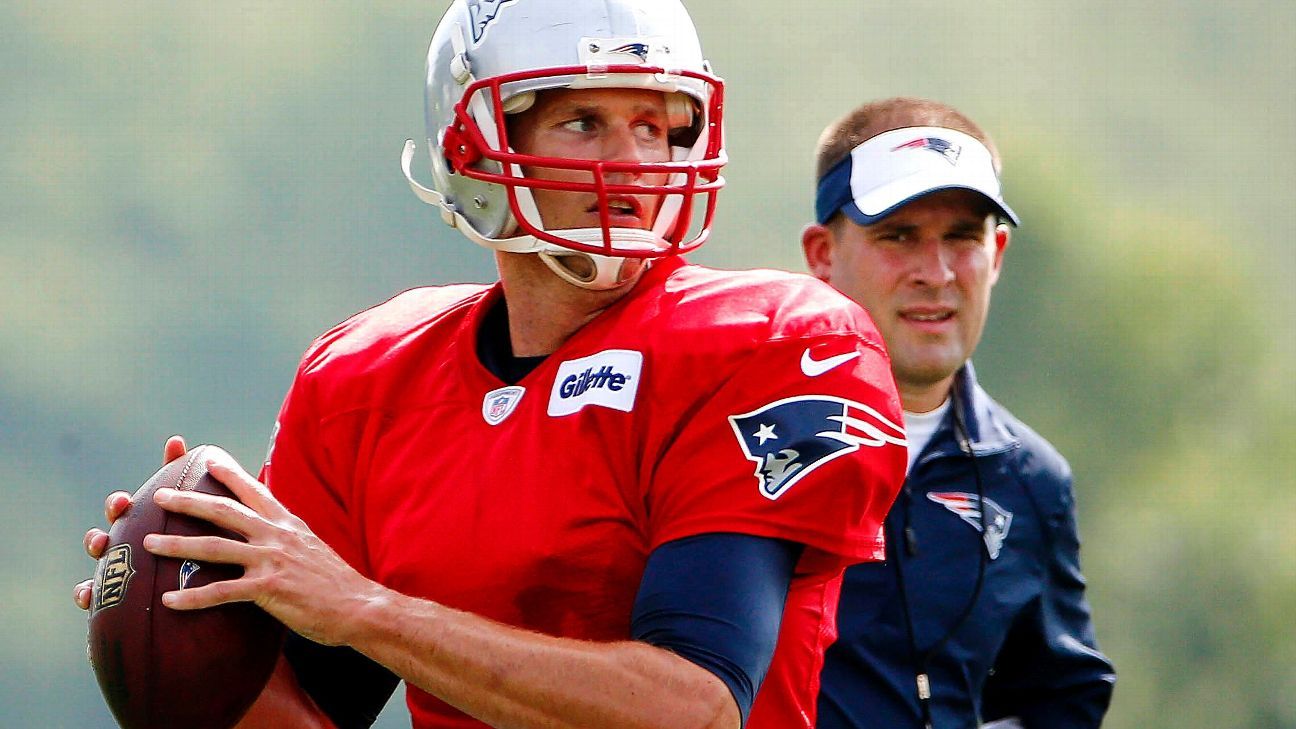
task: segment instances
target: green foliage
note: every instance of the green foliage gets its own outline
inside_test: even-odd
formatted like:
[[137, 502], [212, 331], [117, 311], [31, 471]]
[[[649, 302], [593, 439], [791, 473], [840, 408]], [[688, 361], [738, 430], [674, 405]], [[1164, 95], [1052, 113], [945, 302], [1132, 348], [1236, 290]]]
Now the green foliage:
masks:
[[[1296, 119], [1292, 84], [1296, 3], [1198, 3], [828, 2], [795, 5], [774, 0], [690, 1], [716, 69], [728, 79], [728, 171], [717, 236], [696, 258], [717, 265], [802, 268], [797, 233], [810, 215], [814, 140], [824, 124], [864, 99], [899, 94], [937, 97], [963, 108], [993, 132], [1007, 161], [1008, 197], [1026, 220], [1010, 250], [977, 366], [990, 391], [1062, 448], [1076, 469], [1085, 563], [1102, 644], [1121, 673], [1108, 727], [1296, 727], [1296, 645], [1288, 622], [1296, 610], [1296, 419], [1291, 240], [1296, 233], [1296, 147], [1284, 143]], [[0, 490], [11, 504], [0, 516], [7, 547], [0, 568], [0, 702], [2, 727], [108, 726], [109, 720], [84, 659], [85, 618], [69, 602], [70, 587], [91, 569], [78, 544], [108, 489], [133, 487], [154, 470], [163, 437], [173, 432], [225, 445], [246, 463], [255, 463], [296, 358], [312, 336], [352, 312], [414, 284], [490, 278], [490, 262], [409, 196], [395, 164], [402, 139], [422, 138], [421, 69], [428, 36], [445, 3], [167, 3], [16, 0], [0, 5], [0, 171], [6, 184], [0, 207]], [[382, 726], [402, 726], [398, 704]]]
[[1058, 444], [1074, 465], [1083, 516], [1084, 555], [1101, 643], [1116, 662], [1120, 674], [1110, 727], [1292, 726], [1296, 711], [1282, 692], [1256, 691], [1255, 686], [1296, 683], [1292, 643], [1282, 623], [1296, 608], [1296, 539], [1296, 493], [1290, 488], [1296, 461], [1296, 402], [1286, 381], [1296, 360], [1291, 329], [1274, 328], [1272, 312], [1287, 310], [1286, 292], [1265, 287], [1255, 252], [1184, 211], [1149, 211], [1126, 205], [1103, 204], [1081, 219], [1072, 218], [1076, 200], [1091, 200], [1097, 187], [1083, 166], [1029, 153], [1015, 162], [1014, 204], [1029, 215], [1024, 233], [1013, 242], [995, 301], [991, 333], [982, 350], [983, 377], [1004, 400]]

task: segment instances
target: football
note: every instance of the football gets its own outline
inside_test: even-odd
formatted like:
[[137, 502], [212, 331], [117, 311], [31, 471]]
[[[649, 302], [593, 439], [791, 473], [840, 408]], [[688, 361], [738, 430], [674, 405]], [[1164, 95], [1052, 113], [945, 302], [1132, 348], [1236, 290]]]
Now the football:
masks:
[[251, 603], [235, 603], [201, 610], [177, 611], [162, 605], [163, 592], [194, 587], [241, 576], [242, 567], [153, 556], [142, 547], [142, 538], [151, 533], [192, 536], [213, 535], [242, 539], [238, 535], [201, 520], [168, 512], [155, 504], [152, 497], [157, 488], [174, 488], [232, 497], [232, 493], [206, 471], [203, 445], [164, 466], [136, 491], [127, 510], [109, 529], [109, 543], [95, 571], [89, 619], [88, 655], [102, 692], [115, 718], [124, 729], [183, 727], [187, 729], [229, 729], [240, 719], [265, 686], [280, 653], [284, 629], [279, 622]]

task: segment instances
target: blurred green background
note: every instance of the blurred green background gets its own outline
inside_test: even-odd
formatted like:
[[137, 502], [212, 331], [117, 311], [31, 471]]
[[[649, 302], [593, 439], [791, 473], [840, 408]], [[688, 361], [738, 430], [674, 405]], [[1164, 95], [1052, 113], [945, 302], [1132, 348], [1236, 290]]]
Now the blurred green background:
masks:
[[[729, 167], [716, 238], [694, 260], [724, 267], [768, 266], [802, 270], [797, 234], [811, 214], [812, 148], [822, 126], [863, 99], [901, 94], [935, 97], [965, 110], [991, 132], [1003, 153], [1008, 198], [1022, 217], [977, 361], [987, 389], [1058, 445], [1075, 467], [1087, 575], [1101, 644], [1121, 674], [1107, 726], [1117, 729], [1296, 727], [1296, 398], [1295, 255], [1296, 3], [1280, 0], [1097, 2], [692, 0], [692, 11], [716, 70], [728, 80]], [[396, 164], [402, 140], [422, 137], [422, 55], [446, 2], [95, 2], [0, 1], [0, 388], [0, 550], [0, 728], [112, 726], [85, 658], [85, 616], [71, 604], [71, 586], [92, 569], [79, 544], [109, 489], [134, 487], [154, 470], [167, 434], [223, 444], [247, 464], [256, 463], [298, 356], [313, 336], [351, 313], [414, 285], [493, 278], [489, 260], [410, 196]], [[407, 726], [402, 707], [392, 706], [380, 726]]]

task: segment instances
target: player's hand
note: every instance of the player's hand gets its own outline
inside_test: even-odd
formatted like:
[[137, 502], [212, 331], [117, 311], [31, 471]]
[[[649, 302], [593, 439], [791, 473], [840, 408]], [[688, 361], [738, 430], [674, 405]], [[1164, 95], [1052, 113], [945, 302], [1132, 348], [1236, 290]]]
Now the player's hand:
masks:
[[[104, 507], [105, 520], [109, 528], [124, 513], [129, 505], [131, 494], [124, 491], [114, 491], [107, 496]], [[107, 531], [99, 528], [90, 528], [83, 538], [83, 546], [87, 554], [93, 559], [98, 560], [106, 549], [109, 539]], [[167, 440], [163, 449], [163, 465], [183, 456], [187, 451], [186, 444], [182, 436], [174, 435]], [[92, 591], [93, 578], [78, 583], [74, 588], [74, 602], [83, 610], [89, 609]]]
[[211, 447], [207, 471], [231, 490], [238, 500], [208, 494], [160, 488], [153, 497], [164, 509], [202, 519], [242, 535], [246, 542], [211, 536], [148, 535], [143, 546], [155, 555], [243, 566], [243, 577], [164, 593], [163, 602], [172, 609], [199, 609], [237, 601], [252, 601], [298, 634], [325, 645], [347, 644], [355, 609], [384, 594], [386, 589], [360, 575], [283, 505], [225, 451]]

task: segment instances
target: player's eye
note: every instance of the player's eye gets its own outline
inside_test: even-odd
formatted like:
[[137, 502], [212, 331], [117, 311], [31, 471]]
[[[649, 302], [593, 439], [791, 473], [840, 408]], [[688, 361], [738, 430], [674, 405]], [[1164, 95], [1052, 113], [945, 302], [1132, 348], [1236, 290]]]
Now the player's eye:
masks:
[[560, 126], [565, 130], [578, 133], [589, 133], [595, 131], [597, 124], [594, 117], [587, 115], [574, 118], [561, 123]]
[[637, 137], [642, 141], [653, 142], [662, 138], [663, 134], [663, 130], [661, 126], [652, 122], [644, 121], [636, 124], [635, 129]]

